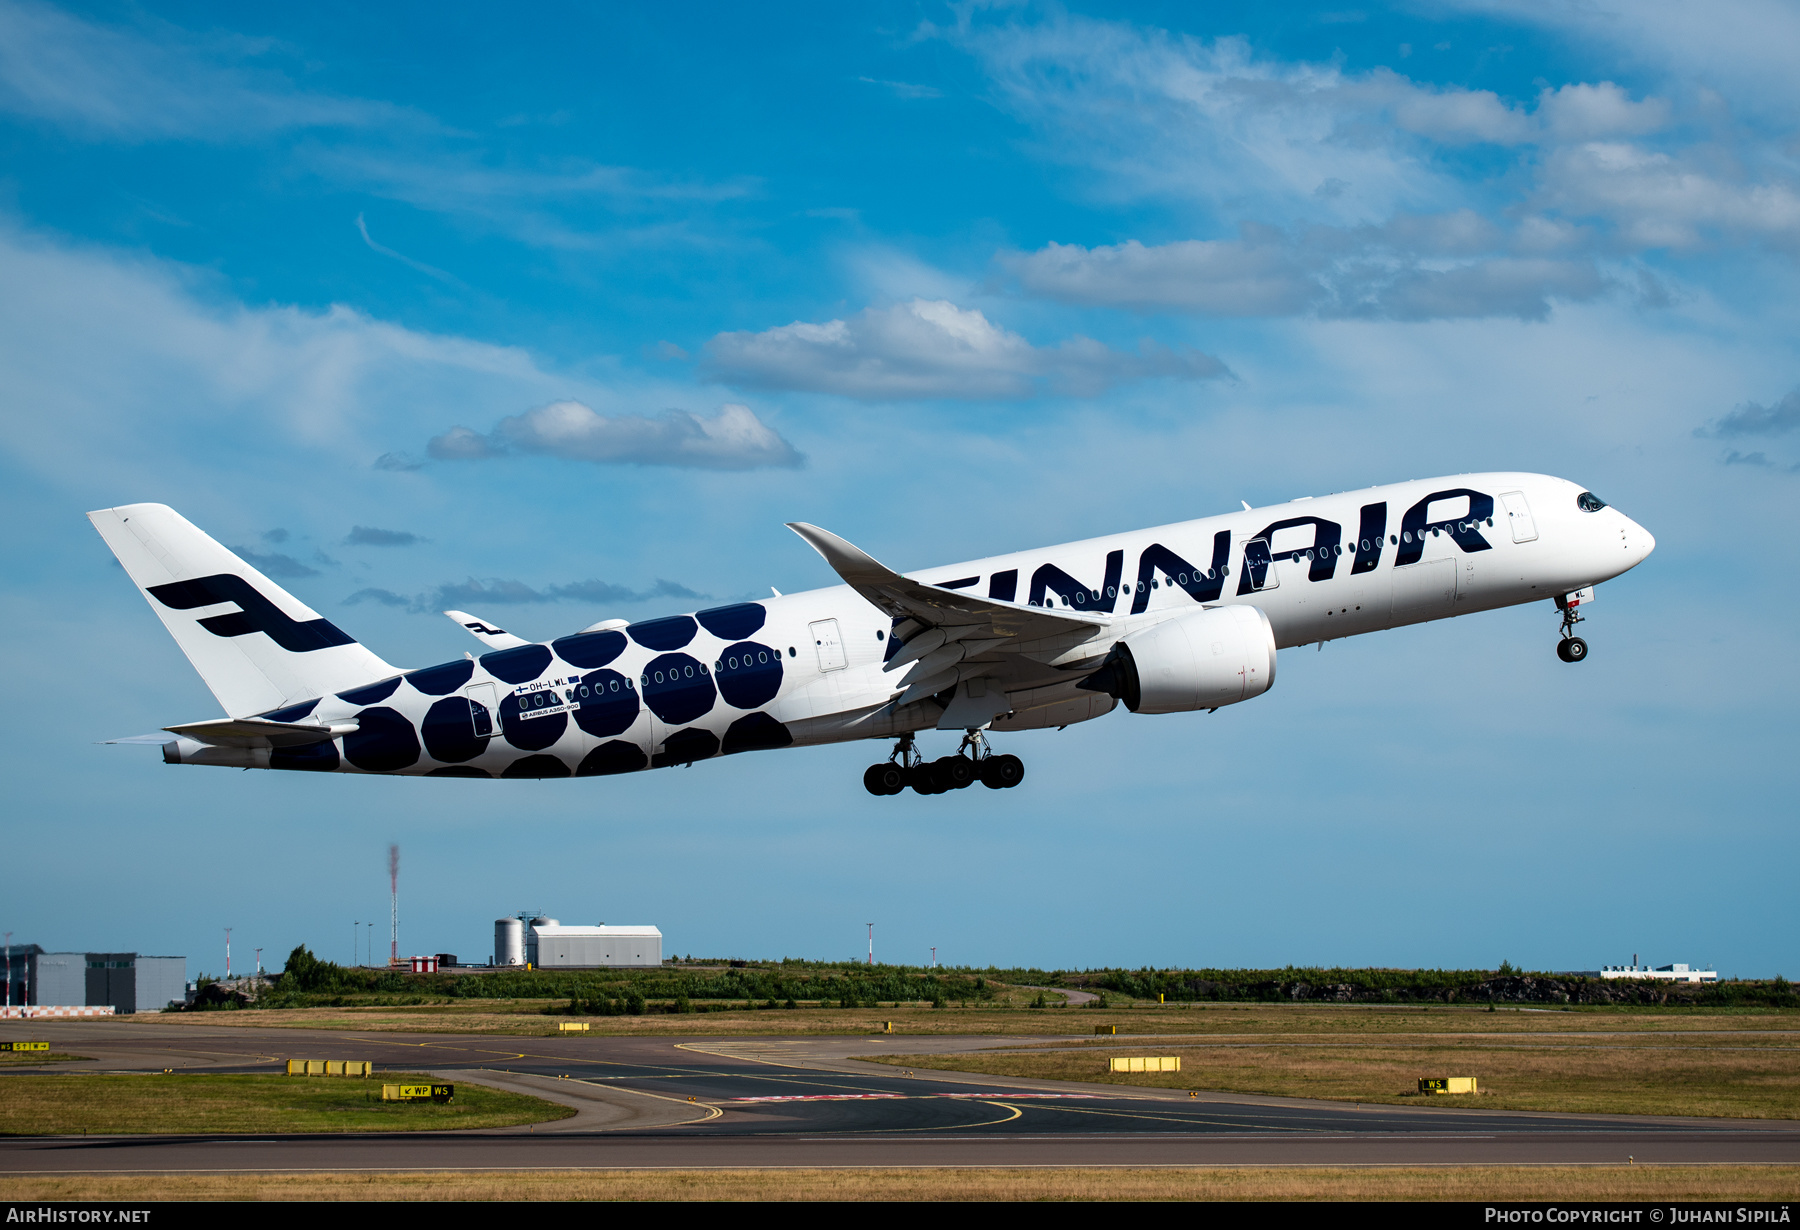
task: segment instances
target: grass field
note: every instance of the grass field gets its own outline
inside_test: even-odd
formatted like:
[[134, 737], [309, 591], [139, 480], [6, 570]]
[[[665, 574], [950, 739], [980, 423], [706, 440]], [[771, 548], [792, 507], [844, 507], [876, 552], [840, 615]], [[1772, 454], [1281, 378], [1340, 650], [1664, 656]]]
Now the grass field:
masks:
[[1173, 1169], [908, 1169], [603, 1171], [77, 1176], [10, 1176], [0, 1179], [0, 1200], [424, 1200], [993, 1201], [1194, 1200], [1785, 1201], [1800, 1195], [1800, 1167], [1786, 1166], [1545, 1166], [1541, 1167], [1333, 1168], [1216, 1167]]
[[568, 1118], [574, 1110], [529, 1096], [462, 1083], [450, 1104], [380, 1102], [382, 1081], [431, 1082], [430, 1076], [379, 1073], [371, 1079], [246, 1075], [84, 1074], [9, 1075], [0, 1086], [0, 1135], [337, 1132], [492, 1128]]
[[1348, 1005], [1266, 1004], [1146, 1005], [1106, 1008], [947, 1007], [939, 1010], [914, 1004], [852, 1009], [804, 1007], [793, 1010], [713, 1006], [707, 1013], [582, 1017], [545, 1014], [567, 1001], [537, 1000], [464, 1000], [405, 1006], [354, 1006], [157, 1014], [113, 1018], [122, 1028], [137, 1024], [332, 1029], [539, 1036], [556, 1035], [559, 1021], [586, 1020], [590, 1036], [856, 1035], [880, 1033], [888, 1020], [902, 1034], [1034, 1035], [1092, 1040], [1094, 1026], [1115, 1026], [1121, 1035], [1222, 1035], [1326, 1032], [1346, 1039], [1390, 1034], [1600, 1032], [1624, 1029], [1682, 1033], [1697, 1030], [1791, 1030], [1800, 1038], [1800, 1011], [1757, 1008], [1700, 1009], [1603, 1007], [1562, 1009]]
[[[1207, 1038], [1126, 1043], [1110, 1038], [1097, 1045], [944, 1055], [895, 1054], [871, 1058], [911, 1068], [952, 1070], [1145, 1087], [1236, 1092], [1391, 1104], [1477, 1105], [1484, 1109], [1770, 1118], [1800, 1118], [1800, 1033], [1712, 1032], [1708, 1022], [1690, 1021], [1691, 1029], [1648, 1029], [1634, 1017], [1612, 1017], [1610, 1030], [1564, 1028], [1561, 1020], [1546, 1021], [1539, 1030], [1427, 1032], [1407, 1029], [1383, 1030], [1373, 1021], [1331, 1022], [1336, 1028], [1219, 1034]], [[1108, 1071], [1107, 1058], [1116, 1055], [1173, 1055], [1181, 1058], [1181, 1072], [1127, 1074]], [[1472, 1096], [1420, 1096], [1416, 1081], [1423, 1076], [1475, 1076], [1482, 1092]]]
[[[808, 1006], [795, 1009], [714, 1008], [705, 1013], [575, 1017], [545, 1014], [545, 1009], [565, 1006], [567, 1000], [461, 1000], [448, 1003], [401, 1006], [358, 1006], [157, 1014], [139, 1023], [240, 1027], [331, 1029], [536, 1036], [556, 1036], [559, 1022], [586, 1021], [590, 1036], [684, 1035], [689, 1036], [785, 1035], [851, 1035], [881, 1033], [886, 1022], [893, 1021], [897, 1032], [952, 1034], [1033, 1033], [1079, 1035], [1092, 1034], [1087, 1012], [1031, 1012], [1001, 1008], [937, 1009], [910, 1004], [898, 1007], [845, 1009]], [[120, 1017], [118, 1022], [128, 1026], [134, 1018]]]

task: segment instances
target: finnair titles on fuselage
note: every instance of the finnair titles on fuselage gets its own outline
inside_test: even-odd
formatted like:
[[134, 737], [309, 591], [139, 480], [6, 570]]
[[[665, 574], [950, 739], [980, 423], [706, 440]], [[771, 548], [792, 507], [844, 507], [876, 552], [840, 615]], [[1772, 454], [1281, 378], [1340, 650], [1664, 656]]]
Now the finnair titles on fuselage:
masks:
[[[611, 619], [545, 644], [528, 643], [469, 613], [450, 612], [488, 652], [409, 672], [388, 664], [163, 504], [137, 504], [88, 515], [229, 715], [121, 742], [159, 742], [168, 763], [488, 779], [598, 776], [690, 763], [724, 754], [872, 738], [896, 740], [892, 755], [864, 775], [871, 793], [937, 793], [979, 781], [996, 789], [1019, 784], [1023, 762], [992, 750], [987, 734], [1062, 727], [1107, 715], [1122, 701], [1134, 714], [1210, 710], [1259, 696], [1273, 685], [1277, 649], [1551, 598], [1562, 616], [1561, 658], [1579, 662], [1588, 646], [1572, 633], [1593, 586], [1639, 564], [1655, 547], [1650, 533], [1576, 484], [1537, 474], [1495, 473], [1402, 483], [898, 575], [836, 535], [803, 523], [791, 525], [845, 581], [839, 586], [632, 623]], [[919, 730], [962, 732], [959, 752], [927, 762], [913, 743]]]

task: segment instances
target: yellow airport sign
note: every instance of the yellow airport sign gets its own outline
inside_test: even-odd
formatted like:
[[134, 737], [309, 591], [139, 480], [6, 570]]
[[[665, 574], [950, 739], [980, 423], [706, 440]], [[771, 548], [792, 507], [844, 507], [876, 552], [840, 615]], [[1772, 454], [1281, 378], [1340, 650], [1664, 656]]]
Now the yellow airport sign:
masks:
[[450, 1084], [410, 1084], [388, 1083], [382, 1086], [382, 1101], [419, 1101], [448, 1102], [454, 1097], [454, 1086]]

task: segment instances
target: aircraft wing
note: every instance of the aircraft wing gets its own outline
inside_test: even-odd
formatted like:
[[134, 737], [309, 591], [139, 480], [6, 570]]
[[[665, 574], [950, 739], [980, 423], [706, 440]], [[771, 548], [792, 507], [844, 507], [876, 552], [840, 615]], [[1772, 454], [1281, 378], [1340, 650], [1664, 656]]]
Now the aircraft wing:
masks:
[[904, 635], [904, 648], [885, 665], [890, 672], [911, 665], [911, 670], [896, 682], [905, 689], [895, 703], [903, 705], [975, 676], [994, 676], [1003, 688], [1024, 682], [1022, 675], [1043, 676], [1044, 666], [1019, 659], [1018, 648], [1059, 638], [1085, 640], [1109, 625], [1109, 618], [1011, 603], [929, 585], [898, 574], [839, 536], [805, 522], [787, 525], [818, 552], [843, 580], [874, 605], [896, 619], [909, 619], [920, 625]]

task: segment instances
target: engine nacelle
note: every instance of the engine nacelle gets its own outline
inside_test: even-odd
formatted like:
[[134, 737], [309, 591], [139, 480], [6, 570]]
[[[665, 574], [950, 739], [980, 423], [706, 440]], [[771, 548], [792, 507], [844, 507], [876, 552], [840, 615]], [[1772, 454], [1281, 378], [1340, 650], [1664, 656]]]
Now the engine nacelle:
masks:
[[1272, 625], [1263, 610], [1244, 604], [1195, 610], [1122, 638], [1115, 646], [1105, 665], [1079, 686], [1117, 697], [1134, 713], [1165, 713], [1217, 708], [1259, 696], [1271, 687], [1275, 677], [1276, 645]]

